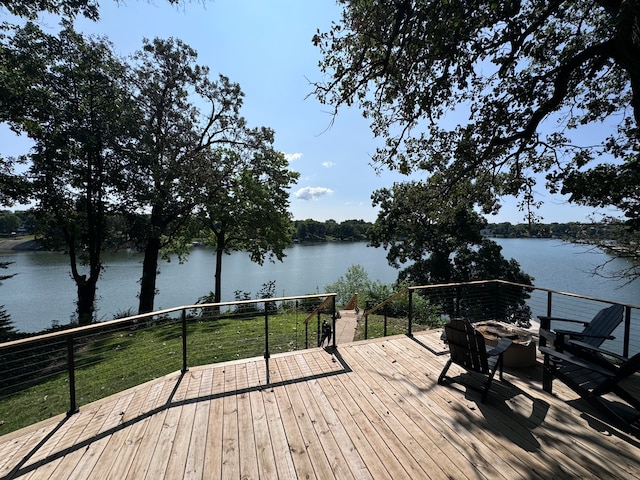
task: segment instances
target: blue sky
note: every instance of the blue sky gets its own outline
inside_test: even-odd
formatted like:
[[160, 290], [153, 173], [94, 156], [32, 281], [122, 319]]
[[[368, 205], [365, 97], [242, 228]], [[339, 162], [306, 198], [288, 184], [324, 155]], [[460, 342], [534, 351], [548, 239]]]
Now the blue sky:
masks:
[[[342, 109], [332, 125], [329, 110], [308, 94], [313, 90], [309, 82], [323, 79], [317, 65], [321, 55], [310, 41], [316, 30], [327, 31], [332, 22], [340, 19], [340, 10], [333, 0], [207, 0], [204, 5], [196, 0], [178, 7], [171, 6], [163, 0], [129, 0], [119, 6], [113, 1], [101, 0], [101, 21], [95, 23], [78, 19], [75, 28], [86, 33], [104, 35], [110, 39], [119, 55], [128, 56], [141, 47], [143, 38], [179, 38], [198, 51], [198, 63], [209, 66], [212, 76], [222, 73], [240, 85], [245, 95], [242, 113], [250, 125], [272, 127], [276, 133], [276, 147], [289, 156], [291, 168], [301, 173], [298, 183], [292, 190], [291, 210], [295, 219], [335, 220], [360, 219], [374, 221], [378, 212], [371, 206], [371, 192], [407, 178], [392, 172], [376, 173], [369, 162], [377, 144], [359, 110]], [[539, 212], [545, 222], [587, 221], [592, 209], [568, 205], [562, 197], [548, 195], [541, 185], [538, 194], [545, 204]], [[5, 128], [0, 128], [0, 153], [4, 156], [25, 154], [26, 142], [15, 139]], [[516, 209], [516, 199], [505, 199], [501, 213], [487, 219], [491, 222], [521, 223], [524, 215]], [[42, 27], [57, 30], [56, 20], [42, 20]]]

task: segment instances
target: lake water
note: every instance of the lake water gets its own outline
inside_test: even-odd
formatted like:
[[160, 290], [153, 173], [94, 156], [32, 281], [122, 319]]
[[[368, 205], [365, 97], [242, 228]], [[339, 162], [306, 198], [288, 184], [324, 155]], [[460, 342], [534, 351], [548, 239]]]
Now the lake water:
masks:
[[[385, 250], [368, 247], [363, 243], [322, 243], [313, 245], [295, 244], [287, 249], [284, 262], [266, 263], [262, 266], [250, 262], [247, 254], [238, 252], [225, 256], [222, 268], [222, 301], [232, 301], [236, 290], [250, 293], [253, 298], [266, 282], [275, 280], [277, 296], [291, 296], [325, 292], [325, 287], [344, 275], [349, 266], [359, 264], [368, 272], [370, 279], [393, 284], [398, 272], [387, 264]], [[75, 308], [76, 289], [70, 276], [67, 255], [50, 252], [16, 252], [0, 252], [0, 261], [15, 262], [4, 273], [17, 273], [0, 287], [0, 305], [4, 305], [19, 330], [27, 332], [37, 331], [50, 327], [54, 319], [61, 324], [69, 323]], [[640, 304], [640, 281], [625, 286], [618, 282], [588, 275], [591, 270], [611, 257], [588, 246], [569, 244], [549, 239], [495, 239], [503, 248], [504, 257], [516, 259], [524, 270], [535, 278], [535, 286], [634, 304]], [[156, 309], [193, 304], [213, 289], [214, 261], [213, 251], [204, 247], [194, 247], [187, 261], [181, 265], [178, 261], [161, 262], [157, 285]], [[122, 253], [106, 255], [106, 268], [98, 284], [97, 314], [100, 320], [109, 320], [116, 314], [130, 309], [136, 313], [142, 257], [138, 254]], [[613, 259], [608, 267], [610, 271], [624, 264], [621, 259]]]

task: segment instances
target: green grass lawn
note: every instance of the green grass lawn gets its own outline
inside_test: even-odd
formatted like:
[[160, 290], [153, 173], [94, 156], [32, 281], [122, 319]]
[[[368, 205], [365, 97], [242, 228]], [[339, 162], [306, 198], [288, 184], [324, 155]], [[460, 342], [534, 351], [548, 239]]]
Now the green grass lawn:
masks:
[[[75, 348], [76, 366], [76, 400], [80, 407], [94, 401], [182, 369], [182, 333], [180, 321], [171, 321], [163, 324], [148, 325], [97, 334], [78, 341]], [[187, 338], [187, 366], [203, 365], [243, 358], [262, 357], [265, 352], [265, 321], [263, 315], [249, 318], [192, 319], [188, 321]], [[65, 364], [47, 369], [42, 381], [9, 395], [0, 389], [0, 436], [50, 417], [66, 412], [69, 408], [69, 382]], [[304, 314], [281, 312], [269, 317], [268, 331], [269, 351], [272, 354], [317, 346], [317, 327], [315, 318], [305, 330]]]

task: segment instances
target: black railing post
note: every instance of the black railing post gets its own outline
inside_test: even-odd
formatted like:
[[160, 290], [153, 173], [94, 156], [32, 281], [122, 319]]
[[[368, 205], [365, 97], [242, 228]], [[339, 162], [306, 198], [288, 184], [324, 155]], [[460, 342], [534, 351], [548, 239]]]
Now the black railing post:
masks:
[[333, 348], [335, 351], [336, 345], [336, 296], [334, 295], [332, 299], [332, 336]]
[[623, 343], [623, 356], [627, 358], [629, 357], [630, 330], [631, 322], [631, 307], [626, 305], [625, 310], [624, 324]]
[[505, 321], [505, 310], [502, 306], [501, 297], [501, 286], [499, 282], [494, 281], [495, 291], [495, 296], [494, 313], [493, 318], [497, 320]]
[[79, 411], [76, 400], [75, 366], [74, 345], [74, 341], [73, 336], [68, 336], [66, 340], [67, 342], [67, 358], [68, 370], [69, 384], [70, 406], [69, 410], [66, 414], [69, 416]]
[[364, 325], [364, 340], [368, 339], [368, 316], [369, 318], [368, 312], [370, 308], [370, 304], [368, 300], [366, 302], [365, 300], [365, 304]]
[[[547, 294], [547, 301], [546, 316], [540, 319], [540, 330], [550, 330], [550, 320], [552, 309], [552, 292], [548, 291]], [[541, 334], [539, 337], [539, 346], [544, 348], [547, 344], [545, 336]], [[543, 384], [543, 388], [550, 393], [550, 381], [547, 379]], [[544, 363], [543, 368], [549, 368], [548, 356], [546, 354]]]
[[317, 312], [317, 347], [320, 347], [321, 333], [321, 313], [319, 312]]
[[386, 337], [387, 335], [387, 327], [388, 317], [387, 310], [387, 306], [386, 304], [383, 308], [383, 336]]
[[182, 326], [182, 372], [183, 374], [188, 371], [187, 350], [187, 328], [186, 309], [182, 309], [182, 316], [181, 320]]
[[[269, 347], [269, 335], [268, 320], [269, 322], [268, 308], [266, 308], [266, 301], [265, 303], [265, 350], [264, 355], [266, 372], [266, 384], [269, 385], [270, 383], [269, 359], [270, 358]], [[297, 331], [296, 334], [297, 336]]]
[[408, 330], [407, 335], [412, 338], [412, 321], [413, 313], [412, 315], [413, 294], [413, 290], [411, 289], [409, 290], [408, 305]]

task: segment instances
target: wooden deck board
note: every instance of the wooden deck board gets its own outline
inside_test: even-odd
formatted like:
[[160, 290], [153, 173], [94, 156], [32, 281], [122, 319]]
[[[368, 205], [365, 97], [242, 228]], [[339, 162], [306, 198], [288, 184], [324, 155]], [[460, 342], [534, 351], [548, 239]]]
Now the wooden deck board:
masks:
[[479, 403], [480, 393], [469, 387], [479, 381], [454, 366], [450, 369], [454, 381], [442, 387], [436, 380], [448, 356], [435, 333], [417, 333], [414, 340], [404, 336], [341, 345], [336, 355], [319, 348], [274, 356], [268, 361], [271, 385], [267, 385], [264, 358], [197, 367], [183, 373], [175, 373], [86, 406], [67, 419], [63, 415], [0, 438], [0, 478], [40, 479], [47, 478], [98, 479], [307, 478], [327, 479], [456, 478], [466, 479], [559, 478], [640, 478], [640, 440], [617, 430], [559, 382], [554, 382], [554, 396], [541, 391], [539, 368], [505, 372], [504, 382], [496, 379], [485, 404]]

